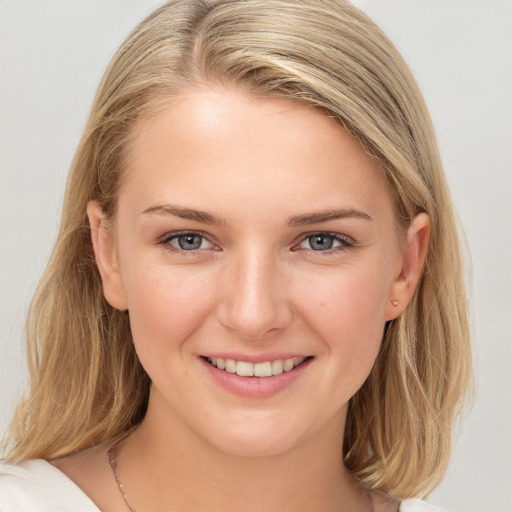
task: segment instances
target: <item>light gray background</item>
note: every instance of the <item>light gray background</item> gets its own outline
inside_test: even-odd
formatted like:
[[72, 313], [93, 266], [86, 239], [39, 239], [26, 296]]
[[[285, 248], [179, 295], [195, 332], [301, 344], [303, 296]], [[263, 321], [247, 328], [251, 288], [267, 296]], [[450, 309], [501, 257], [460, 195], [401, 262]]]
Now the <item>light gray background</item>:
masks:
[[[508, 0], [355, 0], [358, 4], [380, 24], [402, 51], [414, 71], [430, 106], [458, 212], [465, 229], [473, 270], [472, 304], [476, 375], [476, 399], [473, 411], [461, 426], [450, 469], [444, 482], [429, 500], [454, 512], [512, 512], [512, 227], [512, 2]], [[55, 236], [66, 175], [100, 77], [110, 57], [131, 28], [161, 2], [153, 0], [0, 0], [0, 431], [5, 428], [25, 380], [22, 326], [27, 304], [45, 264]]]

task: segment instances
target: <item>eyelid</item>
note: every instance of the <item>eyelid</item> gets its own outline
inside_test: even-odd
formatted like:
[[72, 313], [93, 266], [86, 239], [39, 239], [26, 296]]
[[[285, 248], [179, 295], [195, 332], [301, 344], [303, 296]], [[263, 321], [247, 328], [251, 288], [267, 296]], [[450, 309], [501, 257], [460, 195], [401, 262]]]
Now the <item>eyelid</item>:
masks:
[[[156, 244], [165, 246], [167, 250], [184, 255], [192, 255], [209, 250], [214, 250], [221, 251], [219, 244], [213, 241], [211, 235], [200, 230], [180, 230], [167, 233], [158, 239]], [[327, 254], [348, 249], [357, 245], [357, 243], [352, 237], [338, 232], [334, 232], [317, 230], [301, 234], [292, 245], [291, 251], [304, 250], [318, 254]], [[185, 235], [196, 235], [200, 236], [210, 243], [213, 247], [206, 249], [197, 249], [187, 251], [171, 245], [170, 240]], [[320, 235], [332, 237], [342, 244], [334, 248], [321, 251], [316, 251], [312, 249], [301, 248], [300, 245], [310, 237], [316, 235]]]
[[[300, 250], [304, 250], [318, 254], [327, 254], [348, 249], [357, 245], [356, 241], [351, 237], [347, 235], [337, 232], [323, 231], [319, 230], [306, 233], [302, 233], [295, 243], [292, 246], [291, 250], [295, 251]], [[310, 249], [300, 248], [300, 244], [304, 242], [309, 238], [316, 235], [320, 235], [332, 237], [336, 240], [342, 243], [342, 245], [331, 249], [327, 249], [322, 251], [317, 251]]]
[[[156, 244], [165, 246], [166, 249], [172, 252], [178, 253], [182, 255], [192, 255], [209, 250], [221, 250], [218, 244], [214, 242], [209, 234], [199, 230], [180, 230], [176, 231], [168, 232], [157, 240]], [[187, 235], [194, 235], [199, 236], [211, 244], [212, 247], [208, 248], [189, 250], [187, 251], [174, 246], [170, 244], [170, 241], [178, 237]]]

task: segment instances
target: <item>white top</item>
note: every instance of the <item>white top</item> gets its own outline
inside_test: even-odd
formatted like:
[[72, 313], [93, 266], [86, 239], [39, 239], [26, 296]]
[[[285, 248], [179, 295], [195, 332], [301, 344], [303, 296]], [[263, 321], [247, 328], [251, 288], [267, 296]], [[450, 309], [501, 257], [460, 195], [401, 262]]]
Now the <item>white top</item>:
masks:
[[[15, 463], [0, 460], [0, 512], [101, 512], [82, 490], [60, 471], [45, 460], [36, 459]], [[439, 508], [435, 507], [420, 500], [411, 499], [402, 501], [398, 512], [442, 512]]]

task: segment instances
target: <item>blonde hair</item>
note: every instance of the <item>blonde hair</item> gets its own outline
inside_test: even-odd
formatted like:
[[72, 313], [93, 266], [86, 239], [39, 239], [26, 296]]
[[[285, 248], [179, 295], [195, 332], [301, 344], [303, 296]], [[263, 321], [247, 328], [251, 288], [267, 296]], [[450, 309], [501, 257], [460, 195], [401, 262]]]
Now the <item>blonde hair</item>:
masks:
[[379, 163], [394, 195], [398, 216], [405, 226], [419, 211], [428, 213], [433, 228], [422, 280], [411, 303], [401, 316], [387, 325], [381, 351], [367, 381], [350, 402], [344, 442], [345, 465], [370, 488], [379, 488], [404, 498], [428, 493], [441, 480], [449, 460], [452, 424], [467, 385], [470, 372], [470, 353], [466, 302], [456, 224], [430, 119], [420, 93], [406, 64], [387, 37], [360, 10], [341, 0], [181, 0], [164, 5], [148, 17], [131, 34], [113, 58], [98, 89], [86, 128], [71, 167], [57, 244], [30, 308], [27, 326], [32, 382], [30, 392], [20, 403], [11, 427], [12, 443], [10, 458], [55, 458], [109, 440], [142, 420], [147, 404], [150, 382], [134, 351], [127, 314], [113, 309], [105, 300], [91, 245], [86, 205], [92, 198], [100, 203], [106, 216], [115, 219], [116, 197], [122, 179], [123, 159], [135, 121], [160, 109], [170, 97], [198, 84], [233, 85], [255, 95], [282, 97], [310, 104], [338, 120]]

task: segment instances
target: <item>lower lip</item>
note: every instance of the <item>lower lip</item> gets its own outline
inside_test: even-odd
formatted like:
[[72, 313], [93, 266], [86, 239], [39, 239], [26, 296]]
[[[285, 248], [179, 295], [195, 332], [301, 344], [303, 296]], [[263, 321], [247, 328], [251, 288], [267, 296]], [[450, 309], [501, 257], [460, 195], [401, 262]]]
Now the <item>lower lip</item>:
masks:
[[278, 393], [288, 387], [301, 376], [312, 361], [313, 358], [309, 358], [292, 370], [268, 377], [241, 377], [235, 373], [231, 374], [223, 370], [218, 369], [202, 358], [199, 358], [205, 368], [213, 380], [221, 387], [233, 394], [247, 398], [268, 398]]

